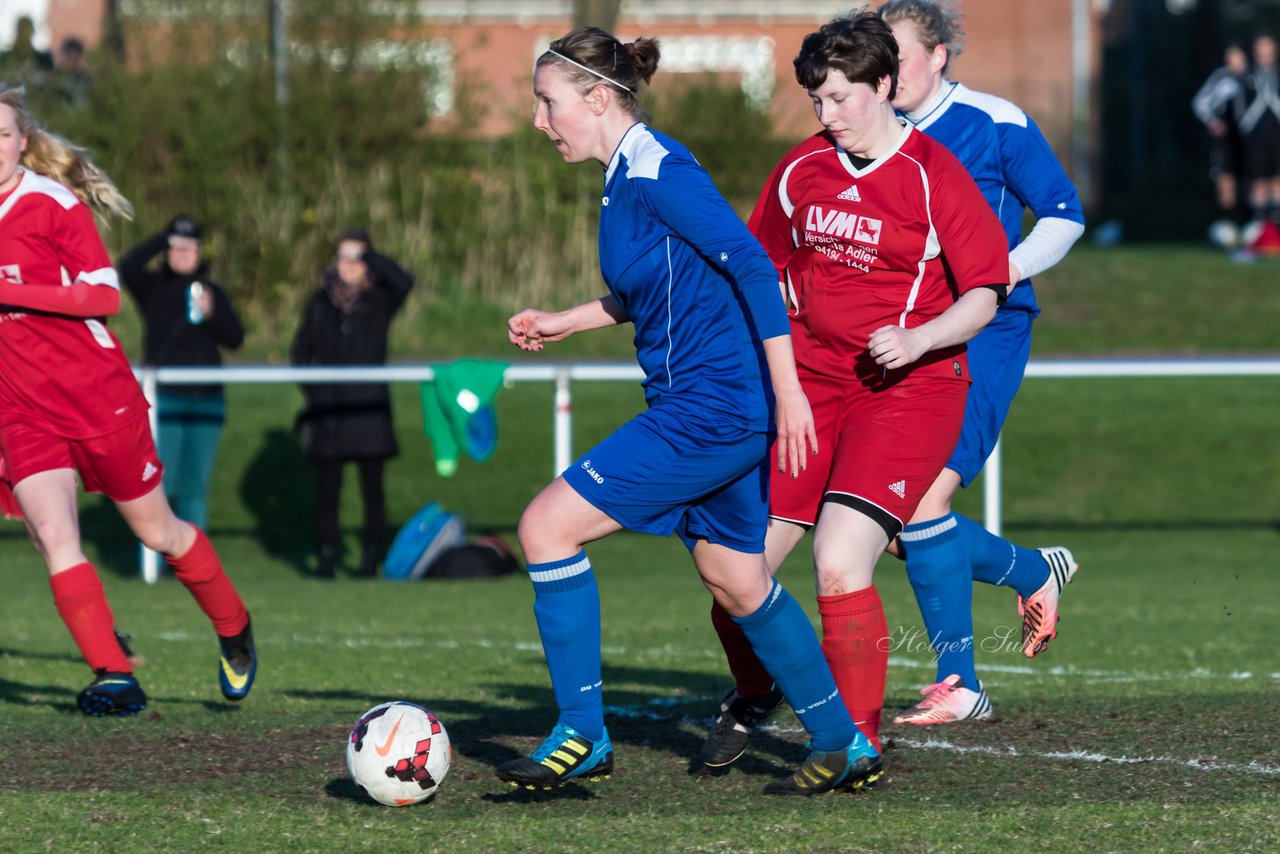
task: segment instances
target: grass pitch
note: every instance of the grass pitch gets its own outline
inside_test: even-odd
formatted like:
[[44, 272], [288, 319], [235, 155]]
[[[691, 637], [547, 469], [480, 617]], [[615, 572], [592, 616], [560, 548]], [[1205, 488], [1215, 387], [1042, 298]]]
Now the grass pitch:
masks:
[[[537, 795], [510, 790], [492, 775], [493, 766], [535, 746], [553, 724], [554, 704], [537, 640], [527, 579], [405, 584], [307, 579], [312, 543], [310, 474], [287, 428], [301, 399], [293, 389], [236, 387], [214, 487], [210, 533], [254, 615], [261, 662], [258, 685], [244, 704], [225, 704], [217, 690], [215, 637], [185, 592], [169, 578], [150, 588], [137, 579], [137, 549], [112, 509], [95, 496], [83, 499], [86, 548], [102, 572], [118, 621], [147, 663], [137, 671], [153, 703], [138, 719], [89, 720], [75, 711], [74, 696], [89, 678], [51, 604], [43, 568], [18, 524], [0, 525], [6, 585], [0, 648], [0, 850], [235, 851], [556, 851], [1171, 850], [1276, 850], [1280, 767], [1280, 660], [1273, 643], [1280, 616], [1280, 489], [1278, 380], [1028, 380], [1005, 434], [1006, 533], [1026, 545], [1067, 544], [1083, 566], [1063, 600], [1061, 632], [1046, 654], [1030, 662], [1011, 647], [1018, 625], [1012, 593], [982, 586], [974, 592], [979, 671], [995, 703], [995, 721], [940, 728], [885, 727], [887, 776], [873, 793], [795, 801], [762, 798], [760, 788], [804, 759], [803, 735], [790, 712], [779, 713], [732, 772], [700, 780], [685, 773], [727, 679], [707, 613], [709, 600], [677, 541], [623, 534], [589, 548], [602, 588], [607, 719], [618, 753], [613, 779]], [[402, 455], [388, 470], [389, 517], [398, 525], [429, 499], [465, 515], [472, 529], [510, 535], [521, 509], [551, 474], [551, 389], [520, 385], [499, 396], [500, 448], [494, 459], [447, 480], [435, 477], [412, 387], [396, 389]], [[397, 811], [363, 799], [344, 772], [346, 731], [363, 710], [388, 698], [416, 701], [438, 713], [454, 741], [453, 767], [433, 802]], [[877, 574], [894, 638], [885, 721], [935, 676], [902, 565], [886, 558]], [[635, 388], [585, 383], [575, 387], [575, 449], [584, 449], [643, 404]], [[815, 616], [804, 546], [782, 570], [782, 580]], [[349, 555], [355, 563], [358, 516], [353, 475], [343, 506]], [[981, 495], [970, 489], [959, 508], [976, 516]]]

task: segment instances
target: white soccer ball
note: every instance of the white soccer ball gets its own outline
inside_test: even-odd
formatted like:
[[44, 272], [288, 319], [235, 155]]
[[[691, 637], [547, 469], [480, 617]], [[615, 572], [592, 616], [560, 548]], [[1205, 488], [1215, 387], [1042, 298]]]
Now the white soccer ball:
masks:
[[407, 806], [431, 798], [446, 775], [451, 764], [451, 744], [447, 731], [434, 714], [417, 705], [400, 700], [377, 705], [362, 715], [352, 730], [346, 746], [346, 765], [356, 784], [377, 802], [390, 806]]
[[1209, 230], [1209, 238], [1211, 243], [1219, 248], [1232, 249], [1239, 245], [1241, 240], [1241, 232], [1231, 220], [1221, 219], [1211, 223]]

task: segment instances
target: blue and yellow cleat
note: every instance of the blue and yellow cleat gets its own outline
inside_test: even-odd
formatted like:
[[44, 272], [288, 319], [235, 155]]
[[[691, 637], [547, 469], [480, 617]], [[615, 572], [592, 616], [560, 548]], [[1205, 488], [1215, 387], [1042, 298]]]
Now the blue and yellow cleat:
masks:
[[147, 697], [137, 680], [129, 673], [112, 672], [101, 670], [96, 672], [96, 679], [78, 694], [77, 703], [83, 714], [90, 716], [99, 717], [111, 715], [120, 716], [133, 716], [146, 709]]
[[558, 787], [572, 779], [599, 781], [611, 776], [613, 769], [613, 749], [607, 730], [598, 742], [593, 743], [568, 726], [557, 724], [552, 733], [533, 754], [503, 764], [496, 769], [497, 776], [515, 787], [548, 790]]
[[856, 791], [872, 785], [885, 773], [878, 752], [866, 737], [860, 732], [847, 749], [830, 752], [812, 751], [801, 767], [788, 778], [771, 782], [764, 787], [763, 794], [812, 796], [835, 790]]
[[256, 673], [257, 664], [256, 652], [252, 634], [251, 623], [247, 623], [244, 629], [238, 634], [232, 637], [219, 637], [220, 651], [219, 683], [224, 697], [230, 701], [238, 701], [247, 696], [252, 687]]

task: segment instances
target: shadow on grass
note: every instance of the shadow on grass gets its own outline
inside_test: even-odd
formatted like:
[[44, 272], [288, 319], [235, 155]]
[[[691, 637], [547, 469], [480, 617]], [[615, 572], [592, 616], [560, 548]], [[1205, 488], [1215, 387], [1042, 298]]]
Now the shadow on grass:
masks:
[[[692, 760], [700, 750], [726, 684], [726, 678], [693, 671], [606, 665], [603, 670], [605, 686], [605, 720], [612, 742], [668, 753], [678, 758]], [[439, 715], [449, 732], [455, 752], [491, 767], [531, 753], [553, 728], [558, 714], [550, 684], [491, 683], [483, 686], [487, 694], [497, 696], [497, 701], [481, 703], [457, 698], [406, 696], [397, 698], [423, 706]], [[749, 773], [778, 776], [789, 772], [805, 758], [803, 744], [765, 732], [756, 732], [751, 741], [753, 751], [733, 766]], [[348, 690], [292, 690], [281, 693], [296, 700], [349, 701], [356, 713], [389, 698]]]
[[[44, 706], [57, 710], [65, 709], [78, 711], [74, 699], [77, 692], [62, 686], [54, 685], [36, 685], [0, 678], [0, 704], [5, 705], [36, 706]], [[66, 697], [72, 698], [67, 702], [61, 702]]]
[[34, 660], [67, 662], [80, 664], [83, 660], [80, 656], [66, 653], [33, 652], [19, 649], [0, 646], [0, 658], [10, 657]]
[[[42, 707], [61, 714], [79, 716], [81, 713], [76, 701], [78, 690], [58, 685], [35, 685], [0, 678], [0, 706], [15, 706]], [[149, 694], [147, 710], [141, 714], [160, 717], [159, 710], [165, 707], [180, 706], [198, 706], [209, 712], [221, 715], [239, 713], [239, 708], [221, 700], [192, 699], [185, 697], [168, 697]]]
[[[385, 810], [386, 806], [377, 802], [369, 796], [350, 777], [338, 777], [330, 780], [324, 787], [324, 791], [329, 798], [344, 801], [360, 806], [380, 810]], [[431, 796], [411, 806], [416, 807], [422, 807], [432, 804], [437, 797], [434, 791]]]
[[584, 784], [569, 783], [559, 788], [550, 790], [534, 790], [512, 787], [507, 791], [496, 793], [485, 793], [480, 796], [481, 800], [495, 804], [523, 804], [562, 800], [591, 801], [597, 799], [598, 795]]
[[95, 568], [99, 571], [121, 577], [137, 577], [140, 571], [141, 559], [141, 547], [112, 501], [101, 495], [93, 495], [82, 501], [79, 515], [82, 542], [92, 545], [96, 553]]
[[297, 440], [285, 429], [272, 429], [261, 435], [261, 443], [246, 469], [239, 486], [240, 500], [254, 521], [253, 535], [268, 553], [304, 575], [310, 575], [307, 562], [313, 550], [315, 509], [314, 475], [307, 465]]

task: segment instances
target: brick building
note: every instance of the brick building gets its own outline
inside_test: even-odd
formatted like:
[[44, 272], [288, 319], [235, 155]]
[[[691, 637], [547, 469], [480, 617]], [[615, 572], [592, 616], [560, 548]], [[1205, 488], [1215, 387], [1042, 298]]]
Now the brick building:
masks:
[[[1099, 68], [1097, 3], [1092, 0], [963, 0], [967, 49], [952, 65], [952, 78], [1014, 100], [1034, 117], [1087, 198], [1091, 196], [1090, 153], [1095, 146], [1097, 111], [1092, 104]], [[369, 47], [369, 62], [417, 62], [435, 68], [433, 90], [424, 94], [437, 114], [448, 116], [459, 87], [467, 86], [483, 109], [475, 131], [499, 134], [531, 111], [530, 68], [537, 53], [571, 26], [572, 0], [421, 0], [415, 3], [368, 3], [368, 14], [385, 19], [385, 37]], [[662, 39], [663, 57], [658, 75], [704, 71], [730, 75], [772, 118], [778, 130], [800, 136], [815, 126], [807, 99], [794, 83], [790, 64], [805, 33], [852, 6], [867, 5], [856, 0], [624, 0], [616, 27], [621, 38], [652, 35]], [[171, 27], [193, 25], [210, 15], [246, 21], [246, 32], [263, 33], [270, 2], [186, 0], [116, 0], [117, 14], [131, 58], [136, 59], [135, 45]], [[46, 21], [48, 44], [55, 45], [71, 34], [94, 46], [103, 39], [109, 0], [49, 0]], [[287, 0], [287, 16], [309, 15], [307, 0]]]

